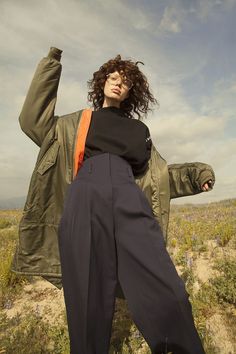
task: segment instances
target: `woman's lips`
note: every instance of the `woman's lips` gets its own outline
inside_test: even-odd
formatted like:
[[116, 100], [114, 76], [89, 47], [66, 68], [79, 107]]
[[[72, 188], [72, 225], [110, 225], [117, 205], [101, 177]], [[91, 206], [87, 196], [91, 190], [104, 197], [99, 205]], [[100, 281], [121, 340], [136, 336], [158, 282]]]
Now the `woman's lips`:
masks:
[[120, 95], [121, 93], [122, 92], [118, 89], [114, 88], [113, 90], [112, 88], [112, 92], [117, 94]]

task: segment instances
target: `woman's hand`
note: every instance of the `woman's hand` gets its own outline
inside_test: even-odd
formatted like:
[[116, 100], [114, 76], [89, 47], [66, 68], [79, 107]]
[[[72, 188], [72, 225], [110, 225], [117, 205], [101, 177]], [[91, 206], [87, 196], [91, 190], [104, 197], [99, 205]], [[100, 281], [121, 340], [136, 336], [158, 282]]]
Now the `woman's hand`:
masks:
[[205, 191], [207, 191], [212, 188], [212, 180], [207, 181], [202, 187], [202, 190]]

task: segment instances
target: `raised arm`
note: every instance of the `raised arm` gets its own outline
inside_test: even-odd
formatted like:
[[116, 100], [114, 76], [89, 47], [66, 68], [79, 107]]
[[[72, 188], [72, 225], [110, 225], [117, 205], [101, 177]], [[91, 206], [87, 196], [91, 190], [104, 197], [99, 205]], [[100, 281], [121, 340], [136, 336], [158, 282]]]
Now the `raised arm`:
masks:
[[[168, 165], [169, 178], [170, 184], [170, 199], [175, 198], [192, 195], [200, 193], [204, 191], [208, 191], [212, 189], [215, 182], [215, 175], [213, 170], [211, 166], [207, 164], [198, 162], [192, 163], [174, 164]], [[205, 188], [207, 184], [208, 188]]]
[[31, 138], [40, 147], [43, 141], [43, 140], [55, 122], [54, 113], [57, 95], [58, 86], [61, 73], [61, 67], [60, 60], [62, 51], [56, 47], [51, 47], [47, 57], [43, 58], [39, 63], [33, 78], [24, 103], [19, 119], [20, 125], [25, 134]]

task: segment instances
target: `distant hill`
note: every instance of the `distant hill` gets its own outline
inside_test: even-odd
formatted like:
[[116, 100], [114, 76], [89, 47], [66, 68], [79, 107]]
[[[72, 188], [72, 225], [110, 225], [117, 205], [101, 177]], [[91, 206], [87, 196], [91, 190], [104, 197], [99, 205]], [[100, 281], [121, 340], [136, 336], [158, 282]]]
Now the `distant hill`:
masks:
[[[0, 200], [0, 210], [7, 209], [23, 209], [26, 200], [26, 196], [21, 196], [23, 197], [14, 197]], [[201, 207], [208, 204], [209, 205], [219, 204], [223, 206], [232, 205], [230, 204], [234, 203], [236, 207], [236, 198], [231, 198], [233, 199], [227, 199], [219, 201], [208, 203], [193, 203], [195, 204], [189, 203], [179, 204], [175, 204], [173, 199], [171, 206], [172, 211], [173, 209], [178, 210], [184, 207]]]
[[183, 208], [201, 208], [208, 205], [209, 206], [220, 206], [225, 207], [234, 205], [236, 208], [236, 198], [232, 198], [230, 199], [225, 199], [217, 201], [206, 203], [191, 203], [175, 204], [173, 199], [172, 201], [171, 204], [171, 209], [179, 210]]
[[0, 209], [21, 209], [25, 206], [24, 205], [26, 198], [26, 196], [21, 196], [23, 197], [16, 197], [5, 199], [0, 200]]

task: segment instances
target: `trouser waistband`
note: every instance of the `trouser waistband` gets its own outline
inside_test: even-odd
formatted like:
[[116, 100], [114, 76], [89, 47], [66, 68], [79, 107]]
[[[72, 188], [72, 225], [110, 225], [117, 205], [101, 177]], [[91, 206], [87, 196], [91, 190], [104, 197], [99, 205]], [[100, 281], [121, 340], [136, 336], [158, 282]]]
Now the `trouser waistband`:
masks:
[[93, 180], [94, 178], [98, 182], [102, 182], [104, 183], [112, 180], [114, 182], [135, 182], [135, 181], [131, 165], [123, 158], [117, 155], [109, 153], [104, 153], [96, 155], [91, 157], [84, 160], [77, 174], [76, 179], [84, 178]]

